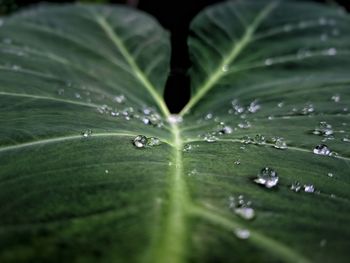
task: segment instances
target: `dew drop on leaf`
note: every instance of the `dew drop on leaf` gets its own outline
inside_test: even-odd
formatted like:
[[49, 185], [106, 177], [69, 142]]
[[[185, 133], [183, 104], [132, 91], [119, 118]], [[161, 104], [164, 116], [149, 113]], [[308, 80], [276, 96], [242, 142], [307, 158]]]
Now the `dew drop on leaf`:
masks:
[[267, 188], [272, 188], [278, 185], [279, 178], [276, 171], [271, 168], [267, 167], [266, 167], [262, 169], [261, 170], [257, 176], [254, 180], [254, 182], [258, 184], [263, 185]]
[[92, 134], [92, 130], [88, 129], [82, 132], [81, 131], [81, 135], [84, 137], [82, 138], [87, 138], [91, 136]]
[[182, 122], [183, 120], [182, 116], [176, 114], [172, 114], [168, 116], [168, 119], [167, 119], [170, 124], [177, 124]]
[[309, 193], [314, 193], [315, 189], [313, 185], [312, 184], [308, 184], [303, 186], [304, 190], [304, 192]]
[[318, 135], [325, 136], [329, 136], [333, 134], [333, 130], [331, 125], [324, 121], [321, 121], [318, 126], [314, 129], [313, 134]]
[[280, 137], [276, 137], [272, 138], [273, 143], [274, 143], [273, 147], [279, 149], [283, 149], [281, 150], [287, 149], [287, 145], [284, 139]]
[[250, 231], [246, 229], [245, 229], [238, 228], [234, 230], [234, 233], [237, 238], [242, 239], [248, 239], [250, 236]]
[[148, 138], [147, 139], [147, 146], [150, 147], [157, 146], [161, 144], [160, 140], [158, 138], [154, 137], [150, 137]]
[[327, 156], [331, 154], [331, 152], [327, 145], [323, 144], [319, 144], [321, 145], [317, 145], [313, 150], [313, 153], [319, 155], [325, 155]]
[[301, 190], [302, 186], [298, 181], [296, 181], [292, 183], [290, 187], [290, 191], [291, 190], [295, 192], [299, 192]]
[[147, 137], [142, 135], [140, 135], [136, 136], [133, 140], [133, 143], [135, 147], [139, 148], [143, 148], [146, 147], [147, 143]]
[[238, 197], [230, 196], [229, 199], [229, 208], [237, 215], [242, 218], [246, 220], [252, 220], [255, 216], [255, 212], [253, 208], [251, 207], [251, 203], [250, 201], [246, 201], [243, 195], [239, 195]]

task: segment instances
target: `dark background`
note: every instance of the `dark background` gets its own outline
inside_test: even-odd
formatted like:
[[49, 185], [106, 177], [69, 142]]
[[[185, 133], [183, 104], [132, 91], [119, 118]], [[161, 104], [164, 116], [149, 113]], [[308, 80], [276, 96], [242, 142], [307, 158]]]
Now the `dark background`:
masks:
[[[188, 30], [190, 22], [198, 12], [205, 7], [215, 3], [222, 2], [222, 0], [165, 0], [161, 1], [149, 0], [91, 0], [69, 1], [50, 1], [0, 0], [0, 15], [9, 14], [21, 8], [41, 2], [79, 2], [102, 3], [115, 3], [128, 5], [146, 12], [152, 15], [161, 23], [163, 27], [170, 31], [171, 35], [172, 49], [171, 73], [166, 86], [165, 95], [165, 99], [171, 112], [176, 112], [180, 111], [188, 100], [190, 95], [189, 79], [187, 76], [187, 71], [190, 66], [187, 44]], [[350, 11], [350, 0], [311, 0], [309, 1], [322, 2], [338, 3]]]

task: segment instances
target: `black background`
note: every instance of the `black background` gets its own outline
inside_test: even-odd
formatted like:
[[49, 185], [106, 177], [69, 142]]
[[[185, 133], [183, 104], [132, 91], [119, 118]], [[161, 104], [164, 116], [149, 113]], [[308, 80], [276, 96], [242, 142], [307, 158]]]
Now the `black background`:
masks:
[[[146, 12], [152, 15], [161, 23], [163, 27], [170, 31], [171, 35], [172, 52], [171, 67], [171, 73], [167, 82], [165, 93], [165, 99], [171, 112], [176, 112], [180, 111], [188, 100], [190, 95], [190, 88], [189, 79], [187, 75], [187, 71], [190, 66], [190, 62], [187, 45], [188, 30], [190, 22], [199, 11], [207, 6], [223, 1], [215, 0], [165, 0], [161, 1], [147, 0], [135, 0], [117, 1], [100, 0], [90, 1], [86, 0], [80, 2], [89, 2], [112, 3], [126, 4]], [[38, 1], [0, 0], [0, 13], [5, 14], [10, 13], [26, 6], [34, 4], [43, 1]], [[350, 10], [350, 0], [339, 0], [335, 1], [319, 0], [309, 0], [317, 2], [336, 2]], [[74, 1], [44, 1], [47, 2], [76, 2]]]

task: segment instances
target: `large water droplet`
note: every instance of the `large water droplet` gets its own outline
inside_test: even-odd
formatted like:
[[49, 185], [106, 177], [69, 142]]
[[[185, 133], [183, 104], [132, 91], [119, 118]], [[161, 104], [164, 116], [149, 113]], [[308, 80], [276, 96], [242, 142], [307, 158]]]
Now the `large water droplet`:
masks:
[[133, 143], [135, 147], [139, 148], [143, 148], [146, 147], [147, 143], [147, 137], [142, 135], [140, 135], [136, 136], [133, 140]]
[[244, 229], [238, 228], [234, 230], [234, 234], [235, 234], [237, 238], [242, 239], [248, 239], [250, 236], [250, 231], [246, 229]]
[[323, 144], [319, 144], [321, 145], [317, 145], [313, 150], [313, 153], [319, 155], [325, 155], [327, 156], [331, 154], [331, 152], [327, 145]]
[[278, 185], [279, 178], [276, 171], [271, 168], [267, 167], [264, 168], [263, 168], [254, 180], [254, 182], [258, 184], [263, 185], [267, 188], [272, 188]]

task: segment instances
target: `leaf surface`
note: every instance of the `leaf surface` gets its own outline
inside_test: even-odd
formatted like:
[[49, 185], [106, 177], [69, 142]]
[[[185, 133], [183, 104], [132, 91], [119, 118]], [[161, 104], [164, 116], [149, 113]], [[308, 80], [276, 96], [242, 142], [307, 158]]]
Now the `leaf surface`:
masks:
[[[206, 9], [193, 20], [188, 44], [194, 67], [190, 70], [192, 94], [191, 99], [181, 112], [183, 123], [167, 122], [171, 117], [162, 96], [169, 69], [170, 51], [169, 36], [152, 18], [139, 12], [119, 6], [90, 6], [86, 5], [42, 6], [5, 18], [0, 30], [0, 135], [0, 262], [191, 262], [346, 262], [350, 238], [349, 151], [349, 43], [350, 19], [339, 9], [306, 2], [252, 0], [222, 3]], [[278, 186], [269, 189], [253, 181], [263, 167], [273, 168], [279, 175]], [[138, 134], [161, 139], [161, 145], [137, 149], [132, 142]], [[247, 221], [236, 209], [240, 194], [256, 216]], [[333, 154], [329, 156], [313, 154], [313, 148], [325, 143]], [[300, 192], [294, 192], [289, 187], [297, 181], [301, 184]], [[312, 194], [304, 191], [311, 185], [316, 189]], [[278, 149], [284, 141], [288, 149]]]

